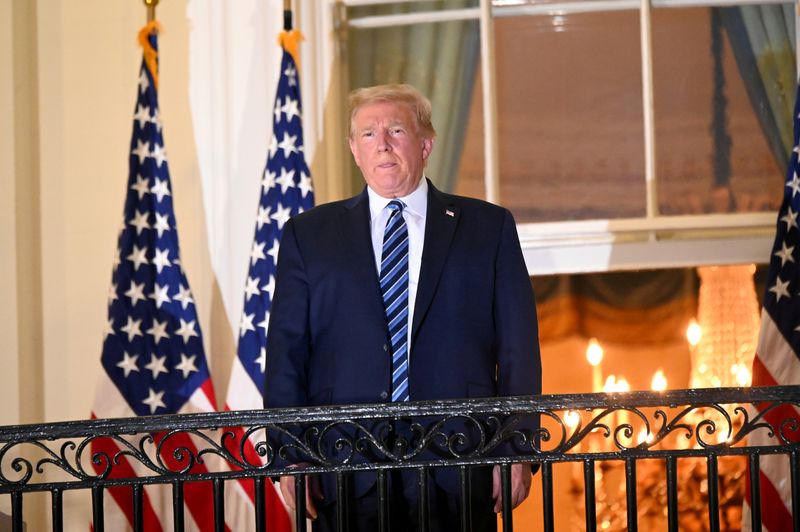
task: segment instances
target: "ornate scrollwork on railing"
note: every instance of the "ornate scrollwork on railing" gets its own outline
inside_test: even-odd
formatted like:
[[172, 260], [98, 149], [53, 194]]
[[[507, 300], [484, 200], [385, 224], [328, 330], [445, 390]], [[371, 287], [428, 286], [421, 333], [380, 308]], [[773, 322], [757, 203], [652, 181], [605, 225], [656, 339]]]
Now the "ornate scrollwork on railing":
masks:
[[201, 473], [206, 477], [223, 471], [228, 477], [286, 473], [291, 462], [306, 462], [319, 471], [330, 471], [422, 463], [429, 465], [483, 463], [512, 460], [547, 461], [579, 460], [596, 455], [603, 459], [626, 456], [646, 458], [656, 453], [733, 454], [747, 448], [747, 436], [757, 432], [769, 435], [778, 451], [797, 451], [800, 428], [795, 417], [784, 409], [800, 407], [800, 386], [756, 389], [693, 390], [656, 393], [569, 395], [342, 407], [274, 410], [59, 423], [37, 426], [0, 427], [0, 491], [5, 492], [62, 482], [96, 485], [119, 480], [123, 462], [135, 468], [138, 477], [190, 478]]

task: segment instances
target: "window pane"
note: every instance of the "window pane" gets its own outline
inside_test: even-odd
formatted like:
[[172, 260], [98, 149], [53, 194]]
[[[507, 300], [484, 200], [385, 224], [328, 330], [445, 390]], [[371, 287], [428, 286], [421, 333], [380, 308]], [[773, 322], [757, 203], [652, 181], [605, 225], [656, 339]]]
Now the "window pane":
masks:
[[[511, 209], [518, 223], [643, 216], [645, 212], [644, 158], [639, 27], [638, 11], [624, 11], [556, 16], [522, 16], [495, 19], [501, 203]], [[461, 179], [472, 182], [483, 179], [483, 166], [476, 161], [475, 150], [466, 149], [462, 160]], [[468, 146], [478, 145], [476, 137], [481, 134], [482, 117], [472, 112], [466, 142]]]
[[683, 214], [777, 210], [781, 200], [783, 175], [791, 139], [791, 111], [794, 98], [794, 15], [791, 6], [770, 5], [723, 8], [674, 8], [653, 10], [654, 86], [659, 211], [663, 214]]
[[[433, 107], [433, 124], [438, 134], [431, 157], [426, 168], [426, 173], [437, 187], [448, 192], [454, 190], [457, 180], [458, 163], [462, 153], [467, 120], [469, 116], [480, 47], [479, 25], [477, 20], [467, 20], [375, 28], [350, 28], [347, 40], [349, 85], [351, 89], [386, 83], [410, 83], [430, 99]], [[359, 189], [363, 184], [359, 170], [353, 166], [353, 181]], [[475, 3], [467, 0], [446, 2], [447, 7]], [[378, 6], [385, 10], [386, 6]]]

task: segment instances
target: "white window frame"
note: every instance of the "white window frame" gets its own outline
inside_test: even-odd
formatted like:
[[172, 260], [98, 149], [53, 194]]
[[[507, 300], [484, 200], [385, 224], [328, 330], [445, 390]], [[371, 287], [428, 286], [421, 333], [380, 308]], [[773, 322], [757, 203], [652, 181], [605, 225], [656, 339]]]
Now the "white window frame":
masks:
[[[639, 218], [590, 220], [518, 224], [518, 230], [529, 273], [533, 275], [659, 268], [687, 267], [716, 264], [768, 263], [775, 232], [777, 212], [666, 216], [658, 213], [656, 162], [655, 113], [653, 104], [651, 8], [717, 7], [721, 6], [786, 3], [779, 0], [596, 0], [557, 2], [543, 2], [539, 0], [479, 0], [479, 7], [431, 12], [364, 17], [345, 21], [351, 28], [371, 28], [461, 20], [479, 20], [481, 44], [481, 74], [483, 90], [485, 193], [488, 201], [500, 204], [497, 117], [493, 21], [496, 17], [530, 15], [551, 16], [622, 10], [639, 10], [640, 26], [644, 131], [646, 209], [645, 216]], [[426, 0], [338, 0], [341, 7], [424, 2]], [[795, 32], [800, 33], [800, 21], [796, 10]]]

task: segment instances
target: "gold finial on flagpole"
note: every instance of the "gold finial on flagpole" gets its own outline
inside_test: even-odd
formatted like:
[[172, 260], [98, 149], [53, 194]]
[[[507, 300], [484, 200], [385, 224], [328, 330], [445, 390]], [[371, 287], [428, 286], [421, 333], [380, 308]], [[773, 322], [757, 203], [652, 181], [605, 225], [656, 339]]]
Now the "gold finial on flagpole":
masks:
[[155, 9], [159, 2], [159, 0], [143, 0], [147, 8], [147, 19], [148, 23], [155, 21]]

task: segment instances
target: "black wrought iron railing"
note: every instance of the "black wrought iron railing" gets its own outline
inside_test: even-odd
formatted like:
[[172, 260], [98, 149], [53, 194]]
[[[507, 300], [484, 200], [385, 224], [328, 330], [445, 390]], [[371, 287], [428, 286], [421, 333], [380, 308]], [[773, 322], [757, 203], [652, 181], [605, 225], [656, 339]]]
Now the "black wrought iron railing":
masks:
[[[253, 482], [256, 502], [252, 517], [257, 530], [266, 530], [267, 514], [263, 495], [265, 482], [283, 475], [295, 475], [299, 494], [310, 475], [332, 475], [339, 493], [337, 519], [341, 531], [348, 529], [347, 477], [357, 472], [372, 472], [376, 479], [382, 530], [392, 530], [386, 499], [387, 480], [392, 469], [416, 470], [420, 493], [427, 494], [430, 470], [447, 467], [456, 469], [464, 503], [460, 521], [453, 529], [470, 530], [468, 480], [472, 467], [499, 463], [504, 493], [509, 494], [511, 463], [528, 461], [542, 468], [534, 482], [541, 482], [543, 530], [554, 530], [553, 464], [573, 461], [582, 478], [582, 520], [587, 530], [596, 530], [599, 515], [608, 525], [610, 512], [622, 513], [621, 527], [637, 531], [644, 513], [639, 504], [645, 497], [663, 497], [668, 530], [682, 530], [680, 490], [685, 488], [678, 474], [683, 463], [705, 472], [705, 524], [709, 530], [720, 530], [720, 457], [735, 456], [747, 461], [753, 530], [760, 530], [760, 466], [763, 456], [783, 455], [791, 485], [794, 531], [800, 531], [800, 427], [796, 421], [800, 400], [800, 386], [768, 387], [570, 395], [423, 402], [400, 405], [357, 405], [112, 419], [0, 427], [0, 493], [11, 496], [13, 530], [22, 530], [24, 497], [31, 492], [50, 492], [53, 530], [63, 530], [63, 495], [68, 490], [90, 489], [94, 531], [104, 530], [104, 497], [117, 486], [125, 486], [133, 511], [134, 529], [143, 530], [142, 501], [144, 486], [151, 484], [171, 485], [173, 529], [184, 529], [184, 487], [198, 483], [208, 484], [216, 530], [225, 530], [224, 485], [230, 482]], [[598, 503], [598, 472], [608, 478], [617, 470], [623, 491], [608, 494]], [[647, 467], [647, 480], [661, 489], [640, 493], [636, 467]], [[306, 530], [304, 497], [297, 497], [296, 529]], [[509, 496], [501, 511], [504, 531], [514, 529]], [[427, 498], [420, 496], [419, 530], [428, 530]], [[296, 461], [308, 464], [303, 468], [292, 467]]]

